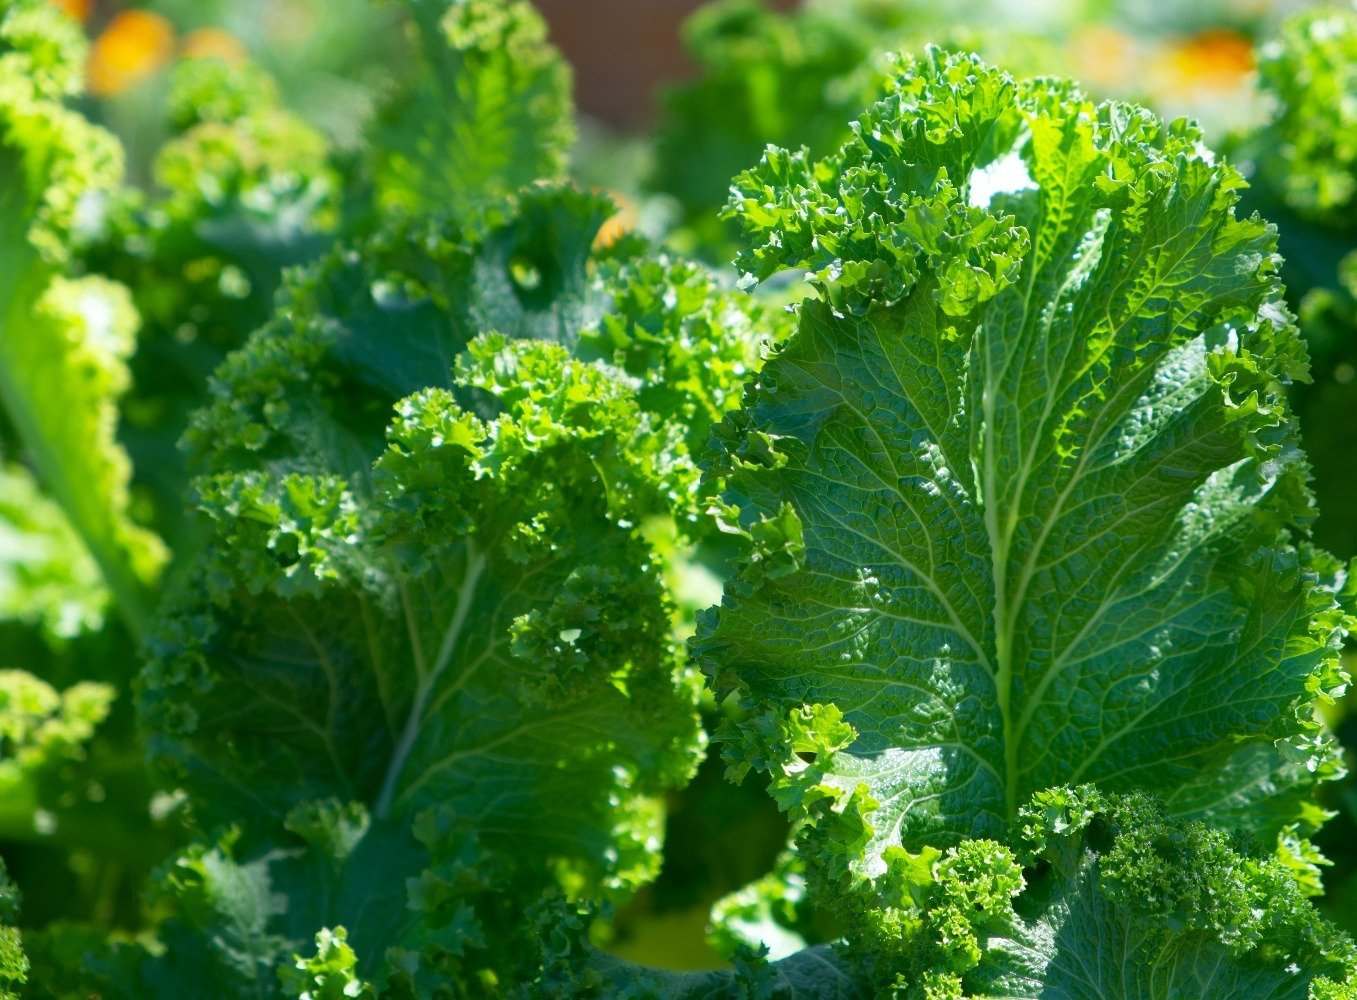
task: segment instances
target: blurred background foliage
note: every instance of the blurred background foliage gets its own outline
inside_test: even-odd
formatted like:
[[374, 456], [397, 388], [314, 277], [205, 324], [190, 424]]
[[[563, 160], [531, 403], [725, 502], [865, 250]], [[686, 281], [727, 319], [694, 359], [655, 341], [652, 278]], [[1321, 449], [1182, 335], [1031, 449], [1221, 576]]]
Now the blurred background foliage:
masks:
[[[608, 190], [619, 207], [600, 240], [637, 230], [729, 271], [733, 231], [719, 216], [732, 174], [753, 164], [767, 142], [826, 151], [842, 139], [845, 121], [878, 94], [884, 52], [919, 50], [926, 42], [974, 51], [1019, 75], [1071, 75], [1096, 95], [1145, 102], [1167, 116], [1191, 115], [1252, 180], [1244, 203], [1278, 224], [1290, 301], [1311, 346], [1315, 380], [1294, 393], [1319, 500], [1315, 540], [1348, 560], [1357, 555], [1357, 60], [1357, 12], [1277, 0], [802, 0], [716, 0], [541, 0], [553, 40], [573, 63], [582, 122], [570, 168], [579, 181]], [[170, 453], [205, 379], [225, 354], [266, 317], [283, 268], [313, 258], [328, 244], [335, 206], [365, 175], [345, 162], [410, 63], [398, 6], [370, 0], [58, 0], [90, 37], [82, 111], [119, 134], [128, 152], [128, 175], [146, 197], [110, 213], [145, 237], [142, 253], [118, 256], [95, 240], [87, 251], [100, 270], [143, 290], [143, 328], [120, 432], [131, 455]], [[25, 922], [37, 926], [77, 917], [132, 933], [145, 922], [139, 886], [177, 837], [175, 796], [155, 793], [143, 771], [128, 699], [112, 696], [135, 672], [130, 642], [116, 622], [102, 629], [105, 599], [96, 572], [15, 467], [0, 514], [0, 852], [25, 894]], [[772, 870], [789, 832], [763, 792], [726, 783], [717, 747], [691, 786], [670, 800], [664, 872], [601, 931], [618, 954], [688, 967], [719, 965], [738, 932], [767, 940], [821, 936], [797, 911], [794, 872], [784, 876], [783, 914], [746, 907], [734, 891]], [[1334, 818], [1322, 833], [1330, 916], [1357, 931], [1357, 782], [1331, 789]], [[195, 530], [180, 517], [184, 475], [171, 467], [159, 480], [133, 483], [132, 512], [173, 542]], [[718, 595], [723, 552], [673, 553], [690, 615]], [[1350, 699], [1328, 720], [1350, 750], [1357, 749], [1357, 703]], [[183, 60], [207, 57], [240, 72], [176, 80]], [[259, 233], [250, 220], [277, 216], [279, 199], [295, 209], [289, 230]], [[706, 704], [708, 731], [719, 731], [727, 706]], [[722, 897], [723, 930], [708, 934], [709, 913]], [[7, 668], [42, 663], [41, 678]]]

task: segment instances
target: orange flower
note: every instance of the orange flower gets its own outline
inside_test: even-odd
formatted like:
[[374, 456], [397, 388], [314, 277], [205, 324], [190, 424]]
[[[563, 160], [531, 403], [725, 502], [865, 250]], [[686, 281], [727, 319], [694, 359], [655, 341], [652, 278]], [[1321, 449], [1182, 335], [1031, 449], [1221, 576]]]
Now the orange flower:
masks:
[[175, 42], [173, 29], [167, 20], [149, 11], [129, 10], [117, 15], [102, 34], [94, 41], [87, 66], [87, 78], [90, 92], [97, 96], [105, 97], [119, 94], [152, 75], [170, 61], [174, 53]]
[[1159, 58], [1156, 68], [1160, 91], [1172, 96], [1188, 96], [1195, 93], [1229, 91], [1241, 86], [1245, 77], [1253, 68], [1253, 49], [1248, 37], [1230, 29], [1213, 28], [1177, 42], [1168, 48]]
[[205, 28], [190, 32], [184, 37], [181, 52], [184, 58], [215, 58], [232, 65], [238, 65], [246, 61], [248, 55], [244, 44], [230, 32], [217, 28]]
[[82, 22], [87, 20], [93, 8], [93, 0], [54, 0], [55, 4], [71, 17]]

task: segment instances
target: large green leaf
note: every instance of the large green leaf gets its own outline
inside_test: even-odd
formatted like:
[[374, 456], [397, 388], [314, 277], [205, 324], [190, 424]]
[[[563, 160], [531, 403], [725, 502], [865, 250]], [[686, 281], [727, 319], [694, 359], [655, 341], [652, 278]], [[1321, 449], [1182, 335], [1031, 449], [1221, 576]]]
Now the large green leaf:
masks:
[[[932, 55], [899, 75], [895, 94], [866, 112], [841, 151], [820, 163], [778, 150], [738, 180], [731, 206], [753, 239], [743, 267], [760, 278], [784, 267], [808, 267], [821, 295], [801, 305], [799, 329], [718, 432], [732, 528], [753, 536], [752, 554], [696, 642], [712, 673], [770, 719], [766, 733], [745, 726], [731, 759], [773, 769], [786, 805], [834, 796], [867, 816], [870, 826], [848, 854], [871, 873], [887, 849], [1002, 835], [1034, 791], [1073, 782], [1158, 793], [1178, 812], [1272, 834], [1288, 821], [1319, 819], [1304, 790], [1337, 767], [1312, 715], [1315, 698], [1342, 681], [1335, 655], [1347, 622], [1334, 600], [1341, 569], [1298, 542], [1313, 513], [1283, 385], [1306, 374], [1304, 350], [1280, 301], [1271, 229], [1233, 215], [1239, 175], [1211, 159], [1195, 130], [1122, 105], [1093, 106], [1069, 88], [1040, 81], [1020, 86], [975, 60]], [[851, 730], [814, 715], [793, 726], [786, 717], [815, 702], [836, 705]]]

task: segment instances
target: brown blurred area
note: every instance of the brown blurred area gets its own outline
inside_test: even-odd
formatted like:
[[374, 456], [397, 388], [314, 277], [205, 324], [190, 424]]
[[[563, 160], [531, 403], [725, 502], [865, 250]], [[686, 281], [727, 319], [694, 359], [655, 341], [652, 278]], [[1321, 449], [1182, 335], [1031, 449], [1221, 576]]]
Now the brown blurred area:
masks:
[[[711, 0], [532, 0], [548, 21], [552, 39], [574, 67], [577, 105], [585, 113], [621, 131], [639, 131], [654, 123], [658, 90], [666, 83], [690, 76], [695, 69], [685, 53], [682, 26], [690, 14]], [[176, 29], [170, 4], [144, 0], [52, 0], [85, 23], [90, 35], [108, 51], [96, 53], [109, 81], [94, 88], [101, 93], [119, 92], [164, 64], [172, 54]], [[795, 9], [801, 0], [751, 0], [779, 10]], [[190, 34], [211, 35], [218, 44], [227, 33], [210, 27]]]
[[[694, 69], [684, 50], [681, 28], [683, 21], [706, 0], [534, 0], [551, 26], [551, 37], [575, 68], [577, 104], [582, 111], [620, 130], [633, 131], [649, 125], [655, 117], [657, 85], [689, 76]], [[799, 0], [769, 0], [770, 6], [780, 9], [794, 9]]]

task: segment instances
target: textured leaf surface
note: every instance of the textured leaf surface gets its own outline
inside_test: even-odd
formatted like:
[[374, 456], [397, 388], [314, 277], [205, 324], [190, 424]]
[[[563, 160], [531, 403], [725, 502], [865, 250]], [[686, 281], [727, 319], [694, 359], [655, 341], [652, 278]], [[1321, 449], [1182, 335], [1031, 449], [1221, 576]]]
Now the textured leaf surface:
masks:
[[[147, 679], [147, 711], [154, 724], [189, 748], [188, 764], [225, 783], [210, 801], [214, 810], [265, 804], [281, 816], [302, 788], [312, 797], [367, 801], [379, 816], [442, 804], [514, 837], [540, 836], [547, 843], [610, 838], [605, 788], [658, 787], [683, 773], [694, 724], [668, 648], [666, 600], [645, 546], [627, 530], [648, 514], [663, 512], [693, 487], [692, 468], [669, 457], [667, 440], [640, 417], [625, 388], [591, 365], [568, 364], [562, 348], [512, 345], [495, 338], [480, 342], [460, 379], [496, 396], [505, 413], [487, 425], [459, 408], [446, 390], [427, 390], [404, 401], [368, 484], [323, 476], [239, 474], [204, 481], [202, 507], [220, 526], [200, 583], [208, 602], [173, 619], [162, 660]], [[631, 736], [623, 721], [637, 712]]]
[[651, 186], [677, 200], [685, 233], [679, 239], [695, 239], [701, 252], [725, 263], [738, 243], [738, 228], [718, 219], [732, 176], [754, 162], [768, 143], [793, 148], [805, 144], [816, 156], [833, 150], [849, 135], [849, 122], [860, 109], [883, 95], [889, 74], [884, 52], [919, 51], [927, 40], [951, 50], [976, 52], [1016, 74], [1064, 72], [1064, 55], [1046, 40], [1015, 30], [1012, 25], [992, 26], [953, 7], [947, 10], [863, 0], [808, 0], [785, 12], [764, 0], [720, 0], [700, 7], [684, 26], [686, 48], [700, 75], [670, 88], [664, 95]]
[[[779, 718], [807, 702], [836, 705], [851, 730], [828, 739], [812, 719], [800, 746], [752, 740], [733, 757], [777, 771], [787, 804], [852, 793], [871, 817], [866, 869], [875, 870], [887, 845], [943, 844], [974, 835], [1000, 836], [1033, 791], [1074, 781], [1160, 793], [1184, 812], [1275, 831], [1277, 816], [1265, 807], [1248, 819], [1228, 808], [1335, 770], [1310, 714], [1316, 695], [1342, 681], [1334, 656], [1346, 622], [1334, 599], [1339, 567], [1292, 541], [1313, 515], [1282, 385], [1305, 374], [1304, 351], [1278, 299], [1272, 232], [1262, 223], [1233, 216], [1237, 174], [1211, 161], [1194, 131], [1125, 106], [1092, 106], [1072, 91], [1039, 82], [1022, 86], [970, 59], [932, 56], [899, 75], [896, 94], [866, 112], [843, 150], [819, 164], [779, 150], [738, 180], [731, 207], [752, 238], [743, 266], [759, 278], [785, 267], [807, 267], [822, 295], [801, 305], [799, 329], [720, 430], [732, 527], [752, 534], [752, 555], [696, 643], [716, 676]], [[790, 751], [822, 747], [811, 767]], [[1283, 756], [1311, 763], [1288, 771]]]
[[351, 248], [339, 249], [289, 281], [279, 314], [223, 365], [211, 385], [212, 401], [189, 428], [188, 441], [208, 470], [246, 469], [259, 463], [282, 470], [353, 471], [377, 458], [391, 407], [401, 397], [431, 385], [453, 389], [468, 406], [481, 404], [452, 382], [453, 361], [483, 331], [560, 343], [580, 358], [614, 365], [630, 384], [642, 409], [657, 422], [682, 427], [688, 455], [698, 455], [716, 421], [738, 403], [740, 385], [759, 365], [764, 344], [782, 335], [785, 319], [756, 305], [746, 293], [721, 288], [715, 276], [700, 266], [637, 248], [595, 252], [592, 241], [613, 207], [606, 199], [562, 186], [536, 186], [487, 207], [474, 228], [434, 219], [395, 223]]

